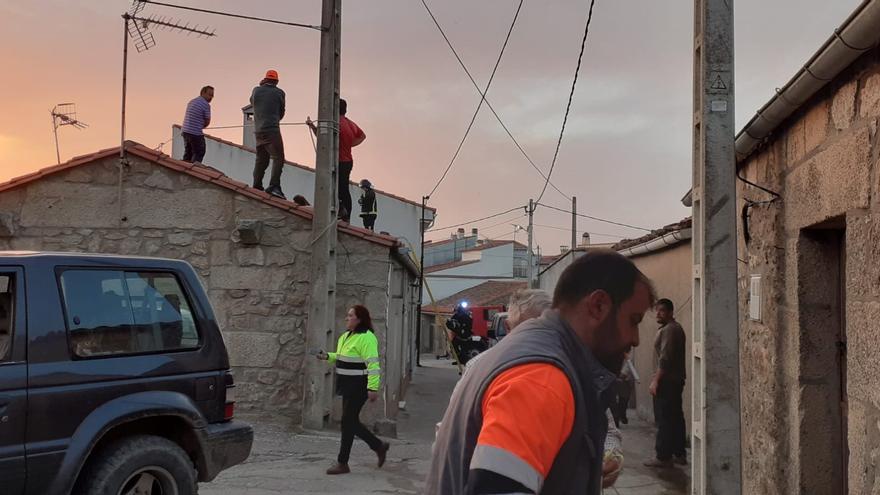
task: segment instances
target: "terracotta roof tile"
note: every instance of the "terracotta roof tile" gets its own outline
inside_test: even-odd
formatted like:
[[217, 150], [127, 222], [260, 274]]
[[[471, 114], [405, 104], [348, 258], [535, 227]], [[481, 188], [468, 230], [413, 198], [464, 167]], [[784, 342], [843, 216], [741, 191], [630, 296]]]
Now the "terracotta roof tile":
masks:
[[655, 229], [650, 233], [638, 238], [632, 239], [624, 239], [613, 245], [612, 249], [619, 251], [645, 243], [669, 233], [679, 230], [691, 228], [692, 224], [692, 217], [687, 217], [679, 222], [667, 225], [659, 229]]
[[474, 287], [462, 291], [435, 302], [422, 308], [423, 313], [442, 314], [451, 314], [457, 304], [463, 301], [467, 301], [471, 307], [502, 305], [506, 306], [511, 296], [515, 291], [526, 288], [527, 283], [523, 281], [488, 281]]
[[427, 274], [468, 265], [481, 262], [478, 260], [469, 260], [467, 261], [455, 261], [447, 263], [425, 267], [424, 271]]

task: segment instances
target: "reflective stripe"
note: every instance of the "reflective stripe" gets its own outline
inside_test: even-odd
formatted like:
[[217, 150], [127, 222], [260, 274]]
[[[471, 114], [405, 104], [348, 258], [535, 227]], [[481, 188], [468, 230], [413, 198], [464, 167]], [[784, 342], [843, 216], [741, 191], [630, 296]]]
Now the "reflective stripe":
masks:
[[352, 376], [363, 376], [367, 375], [366, 370], [350, 369], [337, 368], [335, 372], [339, 375]]
[[365, 372], [366, 375], [377, 375], [381, 374], [381, 370], [379, 369], [370, 369]]
[[470, 470], [481, 469], [493, 472], [517, 482], [536, 493], [540, 492], [544, 479], [538, 471], [514, 454], [504, 449], [488, 445], [477, 445], [470, 463]]
[[364, 363], [365, 361], [363, 358], [357, 357], [338, 355], [337, 356], [337, 360], [341, 362], [352, 363]]
[[379, 363], [380, 361], [381, 360], [377, 357], [372, 357], [367, 359], [366, 358], [366, 363], [370, 364], [371, 363]]

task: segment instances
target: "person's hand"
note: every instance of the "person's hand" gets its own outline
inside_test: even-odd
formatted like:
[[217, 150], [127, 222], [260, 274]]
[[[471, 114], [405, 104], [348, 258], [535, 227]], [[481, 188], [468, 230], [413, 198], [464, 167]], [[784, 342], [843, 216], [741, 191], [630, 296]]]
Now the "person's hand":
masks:
[[369, 391], [368, 392], [368, 398], [370, 402], [374, 402], [377, 400], [379, 396], [377, 391], [373, 391], [371, 390]]
[[651, 382], [649, 389], [649, 391], [652, 396], [656, 396], [657, 390], [659, 385], [657, 380], [656, 379]]
[[316, 357], [319, 360], [328, 360], [329, 356], [325, 351], [321, 350], [317, 352]]
[[603, 474], [602, 488], [609, 488], [615, 484], [622, 470], [622, 466], [621, 459], [616, 456], [612, 456], [605, 459], [602, 470]]

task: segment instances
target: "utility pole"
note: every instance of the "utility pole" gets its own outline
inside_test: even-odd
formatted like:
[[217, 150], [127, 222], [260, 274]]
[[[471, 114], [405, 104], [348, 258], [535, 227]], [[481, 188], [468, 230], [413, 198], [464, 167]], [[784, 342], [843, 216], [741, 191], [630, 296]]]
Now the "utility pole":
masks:
[[734, 58], [733, 0], [695, 0], [694, 84], [693, 203], [694, 240], [693, 247], [693, 364], [692, 493], [700, 495], [742, 494], [737, 272], [736, 194], [735, 183]]
[[[314, 218], [312, 230], [313, 238], [311, 258], [310, 296], [308, 327], [308, 348], [315, 350], [328, 350], [332, 344], [335, 314], [337, 221], [337, 190], [339, 99], [341, 32], [341, 0], [323, 0], [318, 111]], [[305, 358], [305, 370], [303, 424], [306, 428], [318, 429], [323, 427], [325, 416], [329, 413], [332, 388], [332, 376], [327, 366], [313, 358]]]
[[420, 357], [422, 310], [424, 286], [424, 263], [425, 241], [425, 234], [426, 226], [425, 215], [426, 203], [429, 197], [423, 195], [421, 205], [421, 221], [420, 225], [421, 239], [421, 244], [419, 268], [419, 292], [418, 299], [416, 345], [416, 361], [417, 367], [421, 367], [420, 361]]
[[528, 270], [527, 274], [528, 280], [528, 288], [535, 288], [534, 277], [534, 266], [533, 243], [533, 223], [534, 201], [530, 198], [528, 209], [528, 226], [527, 230], [528, 238]]
[[573, 252], [577, 245], [577, 198], [573, 196], [572, 199], [572, 219], [571, 242], [571, 249]]

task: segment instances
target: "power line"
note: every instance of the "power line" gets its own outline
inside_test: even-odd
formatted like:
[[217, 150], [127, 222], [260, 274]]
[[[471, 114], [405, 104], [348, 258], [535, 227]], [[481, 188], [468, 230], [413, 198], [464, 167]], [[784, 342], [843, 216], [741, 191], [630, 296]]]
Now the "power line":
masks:
[[[625, 227], [648, 232], [652, 232], [652, 230], [645, 228], [609, 220], [579, 213], [576, 213], [577, 216], [601, 222]], [[542, 206], [550, 209], [566, 213], [570, 215], [573, 213], [569, 210], [567, 210], [549, 205], [541, 203], [536, 203], [536, 205]]]
[[549, 181], [549, 177], [543, 173], [526, 152], [516, 139], [487, 98], [484, 92], [480, 90], [480, 87], [459, 55], [446, 34], [428, 7], [424, 0], [422, 1], [439, 31], [445, 40], [447, 44], [474, 87], [481, 96], [481, 103], [485, 103], [517, 148], [530, 164], [538, 173], [544, 179], [558, 192], [567, 199], [571, 201], [571, 197], [567, 195], [554, 184]]
[[[626, 237], [620, 235], [595, 232], [585, 231], [575, 231], [579, 234], [587, 233], [591, 235], [608, 237], [612, 237], [620, 239], [624, 239]], [[571, 228], [567, 227], [553, 226], [549, 225], [535, 224], [533, 222], [533, 226], [571, 232]]]
[[540, 202], [550, 181], [558, 156], [566, 126], [575, 90], [582, 61], [585, 45], [588, 35], [593, 13], [593, 9], [595, 4], [595, 0], [591, 0], [588, 14], [575, 72], [568, 100], [560, 133], [551, 165], [546, 181], [538, 198], [536, 203]]
[[224, 16], [243, 19], [271, 23], [304, 28], [312, 29], [320, 31], [324, 31], [326, 29], [320, 26], [263, 18], [231, 13], [204, 9], [180, 5], [164, 3], [151, 0], [137, 0], [139, 3], [150, 4], [167, 7], [198, 12]]
[[514, 211], [525, 207], [521, 205], [507, 210], [502, 212], [491, 215], [477, 219], [471, 220], [457, 224], [443, 227], [433, 228], [426, 231], [427, 232], [432, 232], [446, 230], [486, 220], [510, 213]]
[[[431, 191], [427, 196], [431, 197], [446, 177], [460, 152], [473, 126], [485, 99], [496, 73], [519, 15], [524, 0], [520, 0], [516, 11], [490, 77], [484, 90], [480, 92], [481, 98], [466, 130], [450, 162], [442, 175]], [[439, 23], [427, 4], [426, 0], [421, 0], [428, 13], [450, 47], [452, 47], [451, 43], [446, 35], [443, 31]], [[460, 58], [453, 48], [453, 52], [460, 63], [462, 63]]]

